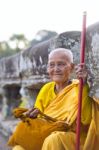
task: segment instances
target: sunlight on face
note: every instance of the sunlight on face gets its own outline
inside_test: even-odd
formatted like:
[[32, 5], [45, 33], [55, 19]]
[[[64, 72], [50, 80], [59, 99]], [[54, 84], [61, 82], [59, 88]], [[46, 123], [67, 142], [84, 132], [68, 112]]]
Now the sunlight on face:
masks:
[[72, 65], [73, 65], [70, 60], [70, 59], [67, 54], [62, 51], [57, 52], [57, 51], [53, 53], [52, 53], [49, 58], [48, 63], [48, 72], [51, 79], [57, 83], [63, 83], [69, 79], [71, 73], [73, 68]]

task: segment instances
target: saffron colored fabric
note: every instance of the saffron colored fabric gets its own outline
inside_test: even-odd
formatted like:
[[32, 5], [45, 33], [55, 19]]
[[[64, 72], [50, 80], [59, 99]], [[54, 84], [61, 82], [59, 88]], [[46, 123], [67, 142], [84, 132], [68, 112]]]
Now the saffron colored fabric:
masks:
[[[8, 142], [8, 145], [13, 146], [16, 148], [16, 144], [21, 146], [26, 150], [56, 150], [54, 149], [61, 150], [75, 150], [76, 138], [76, 122], [78, 106], [78, 101], [79, 81], [77, 80], [73, 80], [71, 84], [65, 87], [61, 92], [56, 95], [54, 91], [55, 83], [53, 82], [47, 83], [41, 90], [37, 98], [35, 105], [35, 107], [40, 109], [43, 113], [57, 120], [55, 121], [57, 122], [52, 122], [48, 120], [47, 120], [40, 115], [39, 116], [39, 117], [35, 119], [25, 118], [29, 121], [21, 122], [17, 125], [17, 126], [15, 131], [10, 138]], [[98, 150], [99, 142], [99, 126], [98, 128], [99, 120], [99, 108], [98, 103], [97, 103], [92, 99], [88, 96], [89, 90], [88, 85], [85, 85], [83, 89], [82, 104], [81, 126], [80, 146], [81, 150]], [[13, 149], [16, 150], [21, 150], [17, 148], [17, 149]], [[17, 109], [18, 113], [19, 109]], [[21, 111], [18, 115], [20, 115]]]

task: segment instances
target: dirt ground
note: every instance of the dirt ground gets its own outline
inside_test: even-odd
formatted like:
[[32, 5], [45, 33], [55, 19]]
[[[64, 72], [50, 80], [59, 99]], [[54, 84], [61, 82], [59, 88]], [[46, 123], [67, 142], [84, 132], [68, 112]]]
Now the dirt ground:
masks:
[[0, 150], [10, 150], [12, 149], [8, 147], [7, 144], [7, 138], [5, 138], [0, 132]]

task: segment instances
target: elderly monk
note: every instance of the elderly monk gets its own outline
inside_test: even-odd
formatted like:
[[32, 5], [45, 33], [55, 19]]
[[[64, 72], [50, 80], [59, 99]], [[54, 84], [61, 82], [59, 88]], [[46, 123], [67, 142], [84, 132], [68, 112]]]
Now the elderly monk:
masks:
[[[89, 88], [87, 82], [86, 83], [88, 74], [87, 70], [84, 64], [80, 64], [75, 67], [76, 73], [78, 79], [74, 79], [71, 80], [70, 76], [73, 71], [74, 67], [73, 60], [73, 55], [71, 51], [67, 49], [62, 48], [58, 48], [50, 52], [48, 59], [48, 72], [50, 77], [52, 81], [44, 85], [40, 91], [37, 97], [34, 107], [26, 112], [25, 114], [28, 118], [32, 118], [32, 124], [36, 125], [32, 126], [33, 130], [31, 131], [35, 137], [31, 137], [30, 141], [25, 141], [22, 145], [20, 141], [13, 144], [13, 150], [56, 150], [75, 150], [76, 140], [76, 124], [78, 105], [79, 79], [78, 81], [79, 78], [83, 78], [84, 85], [83, 89], [82, 100], [82, 104], [81, 125], [80, 146], [80, 150], [98, 150], [99, 140], [99, 129], [97, 134], [96, 132], [98, 128], [97, 127], [98, 120], [96, 120], [97, 116], [99, 116], [99, 112], [95, 117], [95, 113], [96, 109], [94, 109], [99, 104], [95, 104], [98, 102], [93, 101], [93, 99], [88, 96], [89, 90]], [[30, 143], [31, 140], [32, 142], [34, 141], [33, 147], [26, 147], [25, 142]], [[37, 130], [39, 132], [38, 139], [36, 135], [37, 134]], [[11, 138], [9, 141], [9, 145], [11, 145]], [[48, 125], [48, 129], [44, 130], [41, 128], [47, 128]], [[53, 126], [49, 127], [49, 125], [50, 124]], [[23, 140], [25, 140], [25, 137], [23, 137]]]

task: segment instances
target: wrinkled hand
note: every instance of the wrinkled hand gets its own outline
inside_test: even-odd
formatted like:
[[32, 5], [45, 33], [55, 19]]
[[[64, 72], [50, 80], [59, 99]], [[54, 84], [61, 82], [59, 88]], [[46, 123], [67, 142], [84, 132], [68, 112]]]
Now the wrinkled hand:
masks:
[[75, 68], [77, 78], [80, 79], [82, 78], [83, 80], [84, 85], [87, 81], [88, 73], [88, 71], [86, 65], [83, 63], [82, 64], [78, 64]]
[[67, 129], [69, 127], [67, 123], [64, 121], [57, 121], [57, 125], [61, 127], [63, 127]]
[[37, 117], [40, 112], [41, 111], [37, 108], [32, 108], [28, 110], [25, 114], [26, 116], [34, 119], [37, 118]]

